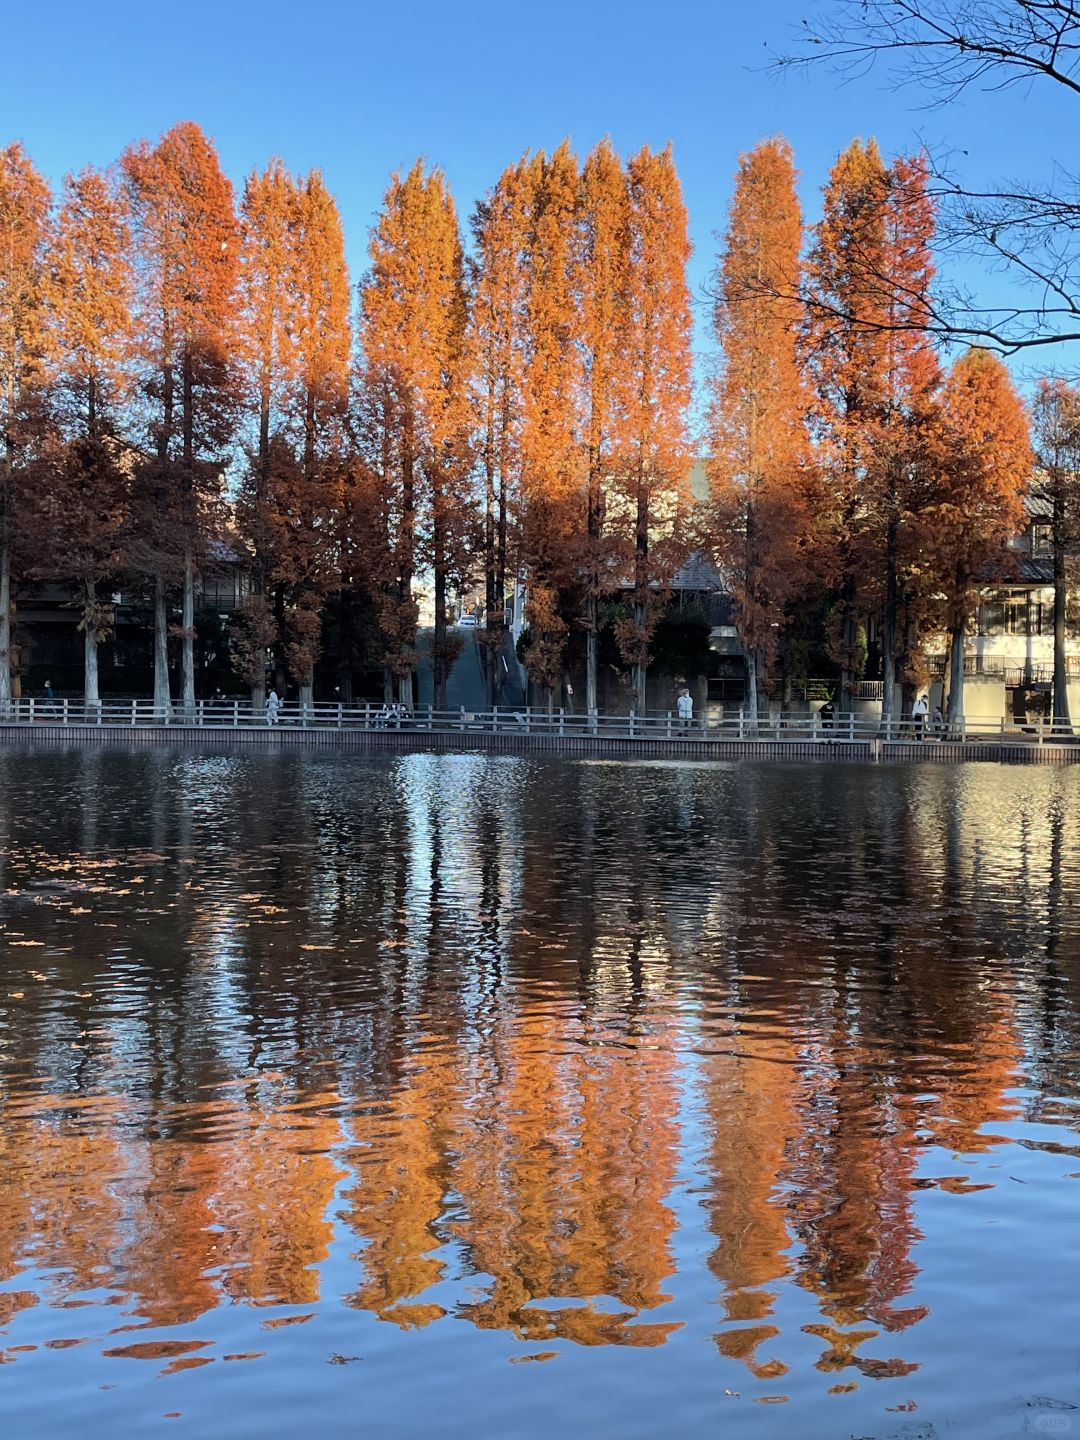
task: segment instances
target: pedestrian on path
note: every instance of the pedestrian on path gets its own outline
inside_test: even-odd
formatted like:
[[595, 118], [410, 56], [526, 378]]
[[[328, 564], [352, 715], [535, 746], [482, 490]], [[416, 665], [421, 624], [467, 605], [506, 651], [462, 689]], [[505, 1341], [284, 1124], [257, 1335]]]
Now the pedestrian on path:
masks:
[[677, 707], [681, 728], [685, 731], [689, 731], [693, 717], [693, 699], [688, 688], [684, 688], [677, 698]]
[[278, 725], [281, 702], [275, 688], [270, 690], [266, 705], [267, 722], [269, 727]]
[[912, 716], [915, 726], [915, 738], [922, 741], [925, 737], [925, 730], [928, 713], [928, 700], [924, 693], [918, 696], [914, 702], [912, 710]]

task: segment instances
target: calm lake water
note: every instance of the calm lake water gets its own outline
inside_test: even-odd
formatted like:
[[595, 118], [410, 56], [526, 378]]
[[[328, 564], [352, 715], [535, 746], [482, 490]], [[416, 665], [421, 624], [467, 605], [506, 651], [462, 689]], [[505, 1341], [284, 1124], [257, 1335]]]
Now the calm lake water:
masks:
[[1080, 769], [584, 763], [470, 756], [350, 757], [4, 750], [0, 758], [0, 1416], [10, 1437], [200, 1437], [526, 1437], [945, 1440], [1080, 1432]]

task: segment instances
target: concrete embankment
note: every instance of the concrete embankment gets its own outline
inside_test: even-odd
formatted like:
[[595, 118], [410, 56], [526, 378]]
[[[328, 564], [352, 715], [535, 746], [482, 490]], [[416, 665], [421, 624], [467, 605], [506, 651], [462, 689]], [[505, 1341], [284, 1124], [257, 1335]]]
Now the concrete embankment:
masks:
[[614, 735], [535, 733], [509, 729], [496, 732], [474, 728], [339, 729], [331, 727], [242, 726], [57, 724], [46, 722], [0, 725], [0, 744], [60, 747], [109, 745], [129, 747], [173, 747], [224, 750], [312, 750], [368, 753], [465, 752], [614, 759], [767, 760], [955, 763], [968, 761], [1031, 764], [1067, 764], [1080, 761], [1080, 745], [990, 738], [970, 741], [936, 742], [786, 738], [714, 738], [702, 735], [648, 738]]

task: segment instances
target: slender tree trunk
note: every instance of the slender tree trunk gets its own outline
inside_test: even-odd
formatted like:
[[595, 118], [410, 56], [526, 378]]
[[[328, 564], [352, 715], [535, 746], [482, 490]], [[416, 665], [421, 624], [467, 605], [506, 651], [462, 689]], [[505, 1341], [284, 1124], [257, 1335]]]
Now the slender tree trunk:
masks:
[[759, 719], [759, 657], [756, 647], [748, 647], [745, 658], [747, 681], [745, 711], [751, 734], [757, 734]]
[[[646, 615], [648, 575], [648, 538], [649, 508], [645, 477], [639, 473], [635, 538], [635, 593], [634, 619], [638, 645], [642, 646], [646, 628]], [[639, 661], [634, 667], [634, 685], [639, 713], [643, 714], [646, 708], [646, 685], [647, 671], [644, 661]]]
[[383, 674], [383, 692], [384, 704], [389, 705], [395, 702], [395, 678], [392, 670], [389, 666], [385, 666]]
[[1071, 727], [1066, 656], [1066, 618], [1067, 586], [1065, 542], [1065, 505], [1060, 482], [1055, 486], [1053, 523], [1054, 611], [1052, 720], [1055, 726]]
[[[402, 474], [402, 524], [403, 536], [399, 574], [399, 600], [403, 606], [411, 603], [414, 568], [412, 547], [416, 523], [416, 509], [412, 418], [407, 413]], [[412, 672], [411, 667], [399, 676], [398, 685], [400, 702], [410, 708], [412, 703]]]
[[96, 706], [100, 705], [99, 682], [96, 584], [88, 578], [84, 581], [85, 593], [84, 624], [84, 702], [86, 707]]
[[168, 714], [171, 702], [168, 663], [168, 623], [165, 581], [158, 574], [154, 580], [154, 710], [160, 717]]
[[496, 578], [496, 597], [498, 636], [499, 640], [495, 666], [495, 683], [494, 698], [496, 704], [502, 704], [504, 695], [504, 654], [506, 647], [505, 603], [506, 591], [507, 543], [507, 529], [508, 523], [506, 493], [508, 461], [500, 463], [497, 505]]
[[314, 702], [314, 686], [313, 675], [309, 673], [300, 680], [298, 688], [299, 694], [299, 701], [302, 717], [306, 719], [310, 718]]
[[182, 705], [185, 717], [192, 718], [195, 706], [194, 617], [194, 535], [196, 524], [196, 513], [194, 462], [194, 417], [193, 364], [190, 349], [184, 348], [182, 372], [183, 481], [186, 501], [185, 525], [189, 528], [184, 543], [183, 566], [181, 692]]
[[601, 498], [597, 456], [594, 451], [590, 466], [587, 506], [587, 528], [589, 551], [588, 561], [589, 569], [588, 579], [589, 589], [586, 601], [586, 711], [591, 714], [598, 708], [597, 696], [598, 684], [598, 594], [600, 582], [598, 555], [600, 535]]
[[887, 725], [891, 725], [893, 716], [896, 674], [898, 582], [897, 577], [897, 528], [895, 519], [890, 519], [886, 535], [886, 588], [882, 632], [883, 681], [882, 720]]
[[437, 489], [434, 497], [433, 542], [434, 597], [435, 619], [432, 661], [433, 665], [433, 688], [434, 706], [436, 710], [447, 710], [447, 627], [446, 623], [447, 587], [445, 544], [445, 519], [442, 513], [443, 498], [441, 494], [441, 482], [436, 481]]
[[501, 632], [501, 614], [497, 617], [495, 613], [497, 584], [496, 577], [497, 562], [495, 496], [495, 469], [492, 456], [493, 440], [489, 419], [488, 436], [488, 451], [485, 469], [484, 554], [485, 572], [485, 700], [486, 708], [490, 711], [496, 704], [497, 677], [501, 670], [501, 647], [498, 643]]
[[7, 472], [2, 503], [0, 503], [0, 714], [9, 710], [12, 700], [11, 642], [12, 629], [11, 582], [12, 560], [12, 508], [10, 491], [11, 471], [10, 452], [5, 461]]
[[965, 651], [966, 619], [962, 617], [951, 626], [950, 637], [951, 642], [950, 663], [950, 683], [947, 720], [951, 731], [958, 729], [964, 712], [964, 659]]
[[186, 719], [194, 716], [195, 710], [194, 604], [194, 561], [191, 549], [186, 547], [184, 557], [182, 608], [182, 705]]

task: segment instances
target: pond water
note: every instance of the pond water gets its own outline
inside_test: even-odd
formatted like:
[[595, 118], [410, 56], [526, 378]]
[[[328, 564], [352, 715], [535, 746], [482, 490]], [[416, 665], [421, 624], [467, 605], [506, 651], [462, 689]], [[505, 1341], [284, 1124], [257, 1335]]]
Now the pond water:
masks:
[[0, 753], [0, 1412], [10, 1436], [142, 1437], [159, 1431], [200, 1437], [550, 1437], [892, 1438], [1080, 1434], [1080, 873], [1080, 767], [606, 764], [472, 756], [358, 757], [7, 749]]

